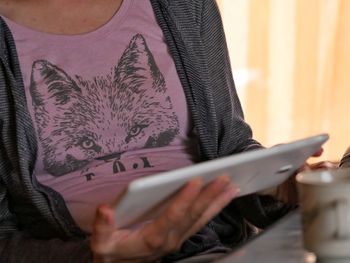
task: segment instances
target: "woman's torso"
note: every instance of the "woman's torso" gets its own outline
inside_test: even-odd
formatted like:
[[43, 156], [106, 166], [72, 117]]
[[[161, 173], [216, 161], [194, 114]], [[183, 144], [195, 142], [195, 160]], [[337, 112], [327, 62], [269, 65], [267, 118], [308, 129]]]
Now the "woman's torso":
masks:
[[[100, 203], [111, 203], [131, 179], [192, 164], [196, 156], [195, 141], [190, 137], [191, 123], [182, 87], [166, 45], [161, 30], [157, 24], [149, 0], [124, 0], [118, 11], [104, 24], [91, 31], [86, 28], [79, 34], [70, 35], [53, 33], [53, 27], [33, 29], [33, 24], [23, 26], [16, 21], [5, 19], [13, 32], [19, 55], [27, 101], [39, 143], [35, 174], [39, 182], [52, 188], [63, 196], [72, 215], [83, 229], [88, 230], [93, 218], [95, 207]], [[68, 33], [63, 27], [59, 33]]]

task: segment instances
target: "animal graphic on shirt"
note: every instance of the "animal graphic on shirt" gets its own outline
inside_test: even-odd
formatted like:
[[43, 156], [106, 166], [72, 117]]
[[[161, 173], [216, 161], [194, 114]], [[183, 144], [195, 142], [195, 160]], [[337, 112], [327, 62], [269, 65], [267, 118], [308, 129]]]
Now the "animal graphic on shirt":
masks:
[[30, 88], [38, 134], [44, 157], [43, 164], [45, 170], [54, 176], [60, 176], [79, 169], [87, 165], [92, 159], [102, 159], [106, 160], [119, 157], [123, 152], [134, 149], [160, 147], [168, 145], [179, 132], [178, 118], [173, 110], [171, 99], [167, 94], [167, 90], [164, 78], [157, 66], [142, 34], [137, 34], [131, 40], [116, 66], [112, 68], [110, 73], [105, 76], [97, 76], [87, 80], [79, 76], [72, 77], [59, 67], [45, 60], [38, 60], [34, 62], [32, 68]]

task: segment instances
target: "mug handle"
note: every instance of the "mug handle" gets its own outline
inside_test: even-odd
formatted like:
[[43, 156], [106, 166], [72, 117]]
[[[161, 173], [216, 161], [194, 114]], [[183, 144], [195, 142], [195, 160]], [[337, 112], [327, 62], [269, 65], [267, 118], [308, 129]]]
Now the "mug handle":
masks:
[[336, 227], [335, 236], [337, 239], [341, 239], [345, 240], [350, 239], [350, 227], [349, 229], [350, 221], [350, 209], [348, 201], [345, 199], [339, 199], [334, 201], [333, 206], [336, 213], [335, 212], [336, 218]]

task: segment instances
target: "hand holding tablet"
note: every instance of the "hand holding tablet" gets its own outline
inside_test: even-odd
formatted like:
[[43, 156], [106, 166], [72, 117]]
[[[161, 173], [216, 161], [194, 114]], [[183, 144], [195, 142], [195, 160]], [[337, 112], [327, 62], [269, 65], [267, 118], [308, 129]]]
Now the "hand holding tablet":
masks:
[[265, 149], [254, 150], [192, 165], [187, 167], [182, 168], [138, 179], [131, 182], [121, 197], [119, 197], [115, 204], [115, 212], [117, 220], [117, 226], [120, 228], [127, 227], [140, 221], [153, 216], [151, 213], [155, 214], [160, 211], [166, 200], [168, 199], [190, 180], [196, 178], [202, 178], [206, 184], [221, 175], [228, 175], [232, 183], [240, 189], [238, 196], [250, 194], [280, 184], [295, 172], [298, 168], [304, 164], [306, 160], [320, 149], [323, 143], [329, 139], [327, 134], [319, 135]]

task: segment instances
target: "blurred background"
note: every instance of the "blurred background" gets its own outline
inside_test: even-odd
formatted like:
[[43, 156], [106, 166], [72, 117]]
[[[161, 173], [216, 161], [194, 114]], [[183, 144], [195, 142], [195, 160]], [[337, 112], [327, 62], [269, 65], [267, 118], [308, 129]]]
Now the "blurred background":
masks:
[[222, 16], [228, 44], [235, 83], [244, 109], [246, 121], [252, 126], [255, 138], [266, 146], [289, 141], [325, 132], [330, 134], [330, 139], [324, 147], [325, 151], [321, 159], [334, 160], [339, 160], [346, 149], [350, 144], [350, 0], [217, 0]]

